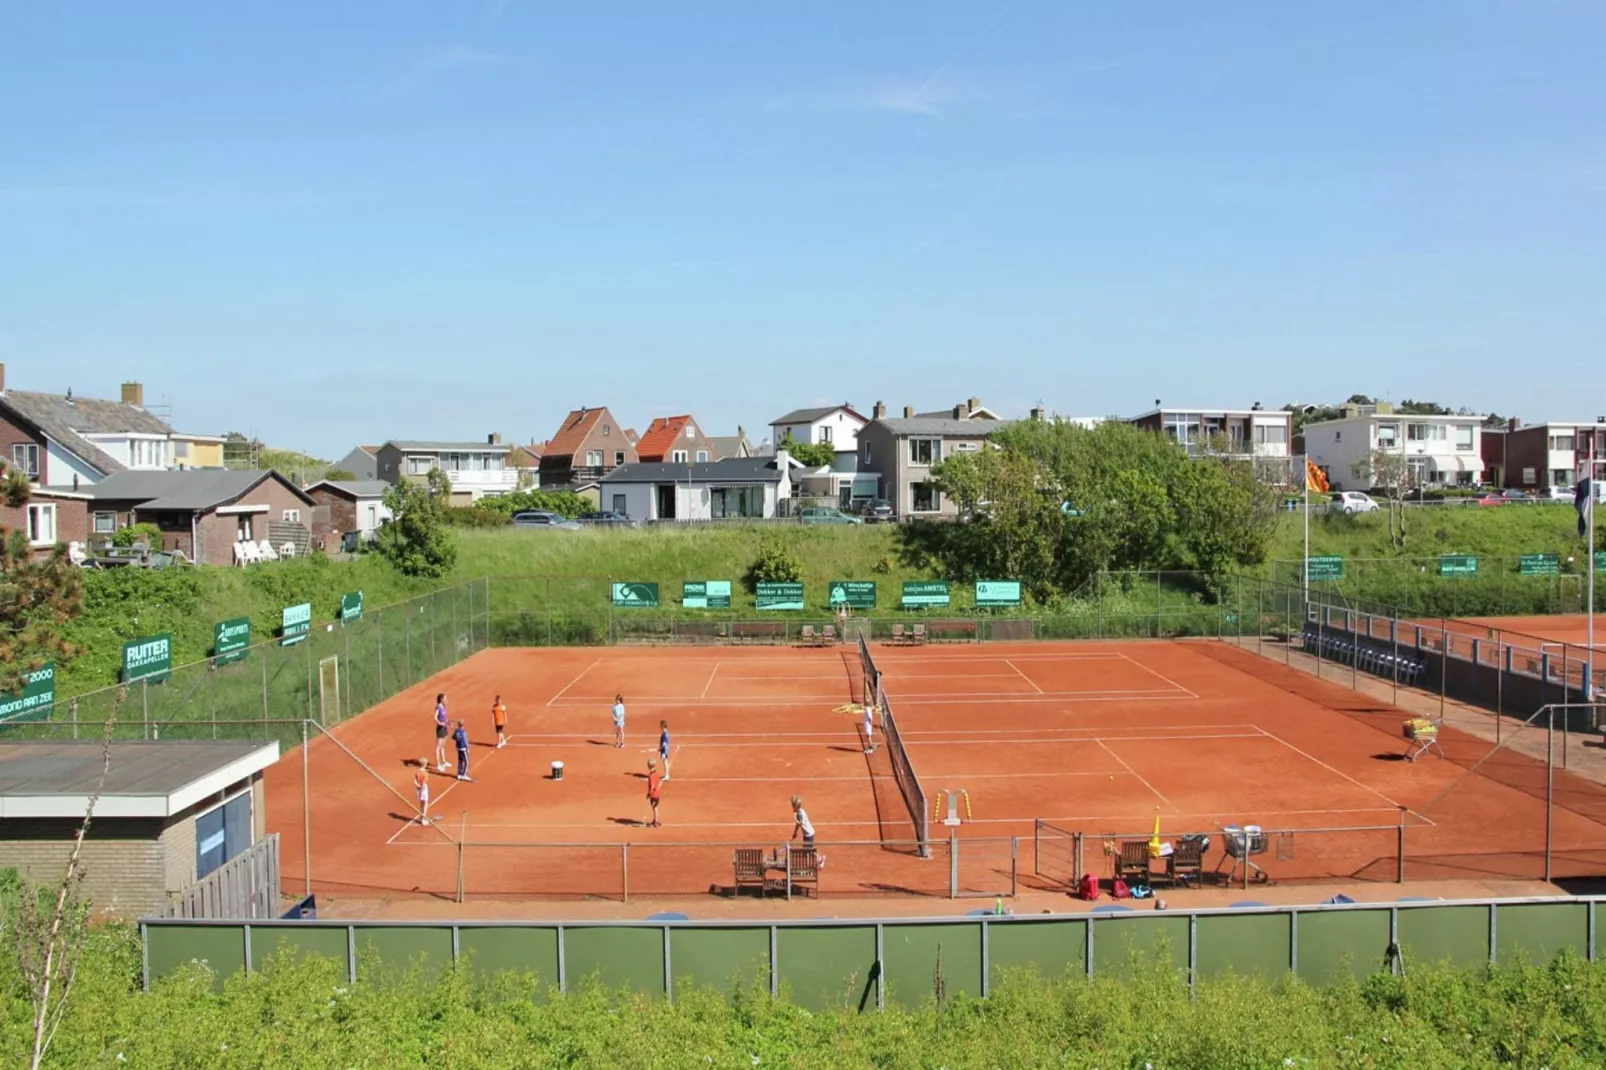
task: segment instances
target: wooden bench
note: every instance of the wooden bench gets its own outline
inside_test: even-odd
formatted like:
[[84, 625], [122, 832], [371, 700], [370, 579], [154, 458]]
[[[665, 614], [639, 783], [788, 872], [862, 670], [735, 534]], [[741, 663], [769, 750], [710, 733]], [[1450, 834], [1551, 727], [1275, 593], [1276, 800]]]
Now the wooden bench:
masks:
[[819, 870], [818, 853], [814, 848], [789, 847], [787, 880], [789, 884], [789, 895], [792, 890], [803, 891], [812, 890], [813, 894], [818, 895]]
[[736, 621], [730, 625], [730, 638], [735, 643], [758, 642], [775, 642], [784, 640], [786, 635], [786, 623], [779, 621]]
[[766, 872], [766, 862], [762, 848], [738, 848], [735, 852], [733, 864], [733, 886], [735, 895], [740, 895], [744, 888], [756, 889], [760, 897], [768, 890], [769, 884]]

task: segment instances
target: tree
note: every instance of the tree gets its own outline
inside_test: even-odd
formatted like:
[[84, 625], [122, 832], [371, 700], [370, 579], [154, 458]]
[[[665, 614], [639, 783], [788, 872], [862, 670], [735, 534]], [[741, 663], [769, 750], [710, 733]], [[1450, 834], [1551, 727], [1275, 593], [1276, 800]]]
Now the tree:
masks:
[[[20, 692], [25, 676], [54, 658], [67, 658], [74, 652], [63, 636], [63, 628], [81, 612], [83, 597], [81, 570], [70, 561], [66, 548], [58, 543], [44, 559], [35, 558], [26, 530], [0, 530], [0, 693]], [[21, 471], [0, 461], [0, 501], [12, 509], [22, 509], [31, 498], [31, 486]]]
[[321, 479], [331, 481], [345, 481], [347, 482], [356, 481], [357, 477], [354, 473], [344, 469], [336, 468], [330, 468], [323, 475]]
[[381, 527], [376, 540], [376, 550], [406, 576], [437, 578], [448, 573], [456, 562], [457, 548], [450, 529], [446, 511], [450, 500], [450, 482], [440, 469], [431, 469], [424, 486], [404, 480], [387, 490], [384, 500], [392, 515], [391, 522]]
[[1415, 482], [1415, 474], [1406, 455], [1396, 450], [1377, 449], [1371, 452], [1368, 457], [1353, 464], [1352, 471], [1357, 479], [1365, 481], [1369, 487], [1383, 490], [1385, 498], [1384, 505], [1388, 515], [1390, 546], [1396, 550], [1403, 550], [1408, 538], [1405, 498]]
[[802, 443], [795, 440], [789, 429], [783, 437], [778, 448], [786, 450], [792, 457], [807, 467], [812, 468], [829, 467], [835, 462], [836, 452], [832, 443]]

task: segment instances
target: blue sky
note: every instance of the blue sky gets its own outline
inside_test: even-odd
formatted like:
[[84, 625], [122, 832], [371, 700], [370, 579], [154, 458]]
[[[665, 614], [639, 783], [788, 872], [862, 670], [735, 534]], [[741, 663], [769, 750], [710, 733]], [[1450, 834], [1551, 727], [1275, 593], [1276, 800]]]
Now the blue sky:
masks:
[[191, 431], [242, 430], [328, 456], [384, 438], [547, 437], [571, 406], [608, 404], [627, 425], [689, 410], [712, 432], [759, 428], [789, 407], [846, 400], [935, 409], [973, 395], [1012, 414], [1039, 400], [1062, 414], [1138, 413], [1153, 402], [1234, 406], [1341, 398], [1353, 392], [1432, 399], [1537, 419], [1588, 419], [1606, 411], [1606, 64], [1606, 6], [1593, 1], [1185, 4], [803, 2], [390, 3], [12, 5], [0, 11], [0, 350], [9, 386], [105, 395], [135, 377]]

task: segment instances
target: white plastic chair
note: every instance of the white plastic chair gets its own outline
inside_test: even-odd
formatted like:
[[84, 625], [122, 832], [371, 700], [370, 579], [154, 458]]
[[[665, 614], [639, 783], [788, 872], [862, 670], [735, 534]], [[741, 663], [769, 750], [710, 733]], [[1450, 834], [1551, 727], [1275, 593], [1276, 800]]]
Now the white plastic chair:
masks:
[[69, 558], [72, 564], [82, 567], [88, 563], [88, 557], [84, 550], [83, 544], [77, 541], [71, 541], [68, 546]]
[[233, 553], [234, 563], [236, 566], [243, 567], [248, 563], [245, 554], [245, 547], [247, 544], [236, 541], [233, 545]]
[[248, 540], [238, 544], [245, 564], [252, 564], [260, 562], [262, 560], [257, 544]]
[[284, 542], [279, 549], [279, 556], [282, 558], [294, 558], [296, 554], [295, 544], [291, 542]]
[[269, 541], [265, 539], [260, 542], [258, 549], [258, 554], [259, 560], [266, 561], [278, 561], [278, 555]]

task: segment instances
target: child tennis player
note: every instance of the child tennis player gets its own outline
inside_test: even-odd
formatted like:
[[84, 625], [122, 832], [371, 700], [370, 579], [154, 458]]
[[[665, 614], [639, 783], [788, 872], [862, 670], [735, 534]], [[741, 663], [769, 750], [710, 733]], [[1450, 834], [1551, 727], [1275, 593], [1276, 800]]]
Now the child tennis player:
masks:
[[660, 720], [661, 731], [659, 743], [659, 759], [663, 766], [663, 780], [667, 781], [671, 778], [670, 761], [670, 739], [666, 720]]
[[448, 717], [444, 693], [438, 693], [434, 712], [435, 734], [435, 755], [437, 771], [443, 773], [447, 772], [446, 747], [446, 741], [448, 734]]
[[469, 745], [464, 721], [458, 720], [453, 735], [453, 739], [456, 750], [457, 766], [457, 779], [461, 781], [467, 781], [471, 779], [469, 775]]
[[414, 775], [414, 781], [419, 810], [418, 823], [426, 826], [429, 822], [427, 811], [429, 802], [428, 759], [419, 759], [417, 770]]
[[654, 828], [660, 827], [659, 812], [661, 797], [661, 779], [656, 767], [656, 760], [650, 756], [647, 761], [647, 797], [651, 810], [652, 816], [648, 826]]
[[863, 711], [862, 731], [864, 743], [864, 754], [868, 755], [873, 754], [876, 749], [874, 738], [874, 721], [873, 717], [875, 707], [871, 705], [865, 705]]
[[507, 719], [507, 711], [498, 694], [494, 700], [492, 708], [493, 723], [497, 739], [496, 745], [498, 749], [503, 748], [507, 743], [505, 734]]
[[624, 740], [624, 733], [626, 717], [626, 711], [623, 696], [619, 693], [611, 710], [614, 732], [615, 746], [622, 749], [625, 745]]
[[[793, 795], [791, 799], [791, 803], [794, 813], [794, 831], [792, 839], [797, 839], [800, 835], [804, 847], [810, 849], [815, 848], [815, 830], [805, 810], [800, 796]], [[823, 853], [816, 853], [816, 863], [818, 867], [823, 868], [826, 860]]]

